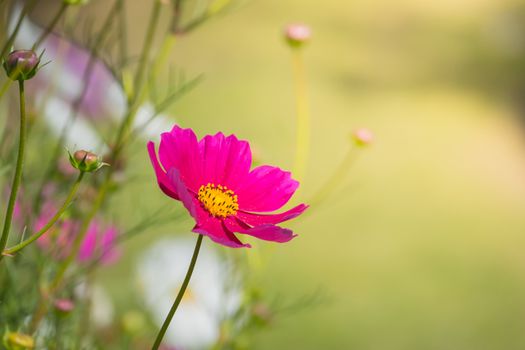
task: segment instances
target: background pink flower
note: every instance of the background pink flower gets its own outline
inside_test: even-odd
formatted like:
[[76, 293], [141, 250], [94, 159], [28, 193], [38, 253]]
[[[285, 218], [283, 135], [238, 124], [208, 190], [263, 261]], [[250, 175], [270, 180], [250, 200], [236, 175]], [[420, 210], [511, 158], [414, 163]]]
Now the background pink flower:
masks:
[[[77, 260], [83, 263], [94, 261], [100, 259], [100, 263], [107, 264], [115, 263], [120, 256], [120, 252], [116, 245], [116, 240], [119, 232], [115, 226], [104, 226], [100, 220], [94, 220], [90, 225], [83, 241], [82, 241]], [[56, 258], [61, 259], [68, 255], [81, 225], [81, 222], [70, 218], [61, 219], [45, 234], [38, 239], [37, 243], [39, 247], [54, 254]], [[41, 229], [50, 219], [56, 213], [56, 207], [49, 202], [44, 204], [41, 214], [38, 218], [34, 226], [35, 231]]]

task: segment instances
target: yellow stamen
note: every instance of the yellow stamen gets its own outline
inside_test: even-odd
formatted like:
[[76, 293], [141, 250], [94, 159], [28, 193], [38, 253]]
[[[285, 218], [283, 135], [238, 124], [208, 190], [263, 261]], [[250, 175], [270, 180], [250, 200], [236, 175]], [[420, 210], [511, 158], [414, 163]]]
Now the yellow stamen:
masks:
[[231, 215], [235, 215], [239, 209], [237, 197], [234, 192], [225, 186], [208, 183], [207, 185], [203, 185], [199, 188], [198, 197], [203, 206], [212, 216], [224, 218]]

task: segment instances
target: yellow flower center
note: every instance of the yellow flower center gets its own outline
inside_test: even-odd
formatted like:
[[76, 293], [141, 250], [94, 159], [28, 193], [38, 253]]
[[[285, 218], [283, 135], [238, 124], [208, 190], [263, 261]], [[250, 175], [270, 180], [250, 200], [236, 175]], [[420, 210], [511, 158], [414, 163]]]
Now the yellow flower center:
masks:
[[203, 206], [212, 216], [224, 218], [231, 215], [235, 215], [239, 209], [237, 197], [233, 191], [224, 186], [208, 183], [207, 185], [203, 185], [199, 188], [198, 199], [202, 204]]

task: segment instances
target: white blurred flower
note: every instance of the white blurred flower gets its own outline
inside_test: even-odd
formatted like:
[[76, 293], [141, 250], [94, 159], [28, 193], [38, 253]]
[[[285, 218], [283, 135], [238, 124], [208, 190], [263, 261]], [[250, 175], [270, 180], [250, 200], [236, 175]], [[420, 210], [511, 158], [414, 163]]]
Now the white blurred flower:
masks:
[[114, 307], [110, 297], [102, 286], [97, 284], [89, 285], [84, 281], [76, 285], [75, 292], [76, 297], [80, 299], [89, 299], [90, 309], [90, 320], [97, 328], [105, 328], [111, 325], [114, 319]]
[[[231, 264], [219, 258], [214, 251], [203, 246], [187, 290], [166, 334], [165, 340], [168, 344], [190, 350], [203, 349], [209, 348], [219, 339], [221, 323], [239, 309], [241, 301], [241, 292], [238, 279], [233, 276]], [[194, 250], [195, 242], [189, 239], [165, 239], [159, 241], [145, 252], [137, 267], [138, 277], [146, 305], [149, 309], [156, 323], [160, 327], [173, 303], [184, 278]]]
[[91, 320], [93, 324], [100, 328], [105, 328], [110, 326], [113, 321], [114, 317], [114, 307], [112, 302], [109, 296], [104, 289], [104, 288], [99, 285], [94, 285], [91, 290]]

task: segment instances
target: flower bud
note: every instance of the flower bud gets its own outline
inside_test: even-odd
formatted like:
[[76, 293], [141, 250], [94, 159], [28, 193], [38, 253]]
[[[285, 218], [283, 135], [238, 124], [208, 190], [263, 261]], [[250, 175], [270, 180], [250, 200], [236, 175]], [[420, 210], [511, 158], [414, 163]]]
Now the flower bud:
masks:
[[352, 138], [354, 142], [357, 146], [366, 146], [373, 142], [373, 135], [371, 131], [365, 128], [361, 128], [356, 130], [352, 133]]
[[40, 58], [34, 51], [30, 50], [15, 50], [8, 55], [7, 59], [4, 59], [3, 65], [6, 72], [9, 78], [13, 80], [27, 80], [32, 78], [36, 74], [40, 62]]
[[54, 303], [54, 307], [58, 314], [62, 315], [60, 316], [65, 316], [69, 314], [73, 310], [75, 306], [72, 300], [68, 299], [56, 299]]
[[69, 152], [69, 159], [72, 166], [82, 172], [93, 172], [99, 169], [103, 166], [108, 164], [101, 161], [99, 157], [95, 154], [84, 150], [77, 150], [72, 156]]
[[266, 305], [262, 303], [257, 303], [253, 305], [252, 310], [252, 316], [254, 321], [261, 325], [266, 325], [270, 324], [273, 320], [274, 316], [272, 312], [267, 305]]
[[3, 338], [4, 347], [8, 350], [28, 350], [34, 348], [34, 340], [31, 336], [24, 334], [16, 332], [6, 332]]
[[311, 30], [308, 26], [301, 24], [292, 24], [287, 26], [285, 30], [285, 38], [288, 44], [293, 48], [298, 48], [302, 46], [310, 40], [311, 34]]

